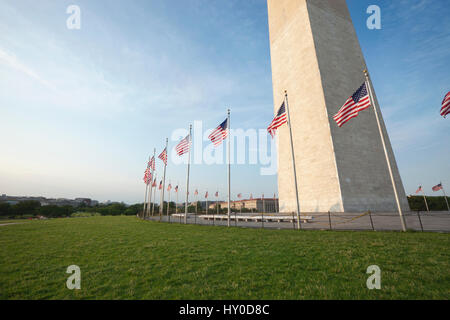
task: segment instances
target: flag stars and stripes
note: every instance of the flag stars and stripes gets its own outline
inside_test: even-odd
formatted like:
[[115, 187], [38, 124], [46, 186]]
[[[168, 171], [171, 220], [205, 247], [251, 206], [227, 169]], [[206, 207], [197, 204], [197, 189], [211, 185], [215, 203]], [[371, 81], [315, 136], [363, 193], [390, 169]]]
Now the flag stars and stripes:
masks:
[[227, 138], [228, 134], [228, 119], [227, 119], [223, 122], [215, 129], [213, 131], [208, 137], [212, 142], [214, 146], [218, 146]]
[[163, 151], [158, 157], [160, 159], [164, 162], [165, 165], [167, 165], [167, 149], [166, 147]]
[[178, 145], [176, 147], [176, 151], [179, 156], [183, 155], [189, 152], [191, 144], [190, 137], [190, 135], [187, 135], [184, 139], [180, 141]]
[[272, 137], [273, 139], [275, 135], [278, 128], [287, 123], [287, 116], [286, 109], [284, 101], [277, 113], [277, 114], [267, 129], [267, 130]]
[[144, 178], [143, 177], [144, 183], [146, 183], [148, 185], [150, 184], [152, 179], [152, 175], [150, 169], [151, 168], [147, 168], [145, 171]]
[[152, 169], [153, 170], [155, 170], [155, 159], [156, 158], [152, 157], [148, 164], [148, 167]]
[[341, 127], [347, 122], [351, 119], [357, 117], [360, 111], [364, 110], [370, 107], [371, 105], [366, 83], [364, 83], [345, 103], [341, 108], [337, 114], [333, 117], [339, 127]]
[[440, 115], [446, 118], [446, 116], [450, 114], [450, 92], [448, 92], [444, 98], [443, 102], [442, 103], [442, 107], [440, 111]]

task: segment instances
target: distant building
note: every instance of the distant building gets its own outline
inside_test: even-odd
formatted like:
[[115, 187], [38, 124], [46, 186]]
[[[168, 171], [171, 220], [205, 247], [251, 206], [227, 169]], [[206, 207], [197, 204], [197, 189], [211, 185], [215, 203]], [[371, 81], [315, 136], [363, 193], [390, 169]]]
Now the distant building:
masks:
[[[264, 212], [271, 213], [278, 212], [279, 209], [278, 204], [278, 199], [270, 198], [261, 199], [263, 198], [258, 198], [256, 199], [247, 199], [235, 201], [231, 201], [230, 204], [232, 210], [239, 211], [242, 209], [247, 209], [253, 212]], [[228, 207], [228, 201], [222, 201], [219, 204], [222, 210], [223, 209]], [[216, 201], [207, 206], [210, 209], [216, 209]]]
[[87, 206], [93, 206], [98, 204], [98, 201], [87, 198], [78, 198], [74, 199], [58, 198], [59, 199], [40, 197], [34, 197], [12, 196], [8, 196], [5, 194], [1, 194], [0, 201], [10, 203], [8, 204], [14, 205], [20, 202], [29, 201], [37, 201], [43, 206], [47, 206], [51, 205], [58, 206], [70, 206], [77, 207], [83, 204]]

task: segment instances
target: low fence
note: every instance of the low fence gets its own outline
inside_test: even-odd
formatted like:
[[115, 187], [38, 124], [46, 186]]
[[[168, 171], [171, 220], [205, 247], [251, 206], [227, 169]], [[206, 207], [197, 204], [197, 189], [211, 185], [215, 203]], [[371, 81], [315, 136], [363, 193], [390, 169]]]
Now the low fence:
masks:
[[[402, 229], [399, 215], [396, 213], [373, 213], [369, 211], [362, 213], [301, 213], [300, 220], [300, 228], [306, 230], [350, 230], [395, 231], [401, 231]], [[230, 217], [230, 221], [228, 223], [228, 216], [221, 214], [188, 214], [186, 221], [187, 224], [192, 224], [216, 226], [229, 226], [239, 227], [258, 228], [281, 229], [297, 229], [298, 226], [296, 214], [266, 214], [262, 213], [254, 214], [242, 214], [233, 212]], [[447, 211], [443, 212], [408, 212], [404, 213], [405, 222], [408, 230], [428, 232], [450, 232], [450, 212]], [[163, 215], [162, 216], [156, 215], [147, 217], [148, 220], [170, 223], [185, 223], [184, 212], [179, 214]]]

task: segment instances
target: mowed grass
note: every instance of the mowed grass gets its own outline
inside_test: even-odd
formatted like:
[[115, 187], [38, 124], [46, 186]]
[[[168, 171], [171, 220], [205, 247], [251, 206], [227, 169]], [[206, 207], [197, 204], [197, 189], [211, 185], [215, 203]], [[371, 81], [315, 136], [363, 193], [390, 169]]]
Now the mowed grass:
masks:
[[[375, 299], [448, 299], [450, 295], [449, 234], [427, 233], [307, 231], [228, 228], [170, 224], [142, 221], [134, 217], [95, 217], [91, 218], [57, 219], [0, 227], [0, 299]], [[377, 265], [381, 268], [382, 290], [368, 290], [366, 268], [371, 265]], [[67, 267], [74, 264], [81, 268], [81, 290], [66, 289]]]

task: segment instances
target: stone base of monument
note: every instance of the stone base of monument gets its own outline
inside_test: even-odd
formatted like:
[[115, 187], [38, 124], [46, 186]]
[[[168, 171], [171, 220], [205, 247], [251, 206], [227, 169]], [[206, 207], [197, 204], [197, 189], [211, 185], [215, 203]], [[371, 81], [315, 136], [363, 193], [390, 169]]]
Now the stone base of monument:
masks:
[[[233, 213], [230, 217], [231, 222], [232, 221], [258, 222], [297, 222], [297, 216], [279, 215], [234, 215]], [[198, 217], [206, 220], [210, 220], [227, 221], [228, 219], [228, 215], [201, 215]], [[306, 223], [311, 221], [313, 218], [310, 216], [301, 216], [300, 218], [302, 222]]]

